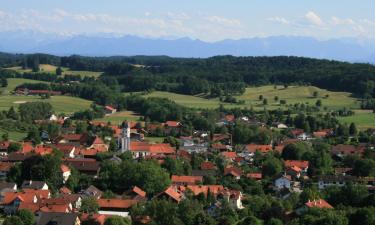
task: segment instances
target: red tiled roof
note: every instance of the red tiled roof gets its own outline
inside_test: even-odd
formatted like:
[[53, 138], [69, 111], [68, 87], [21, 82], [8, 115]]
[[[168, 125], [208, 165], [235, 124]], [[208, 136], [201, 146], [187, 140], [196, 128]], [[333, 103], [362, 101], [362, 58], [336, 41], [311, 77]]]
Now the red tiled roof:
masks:
[[112, 111], [116, 110], [116, 109], [112, 107], [107, 105], [106, 107], [105, 105], [105, 109]]
[[146, 197], [146, 192], [139, 188], [140, 187], [134, 186], [134, 188], [132, 190], [133, 192], [142, 197]]
[[17, 192], [5, 192], [4, 195], [3, 199], [1, 203], [3, 205], [7, 205], [11, 203], [18, 198], [21, 202], [25, 202], [32, 203], [35, 201], [36, 195], [35, 193]]
[[191, 184], [195, 184], [199, 182], [203, 182], [203, 177], [201, 176], [182, 176], [172, 175], [171, 179], [172, 181], [172, 183], [176, 184], [180, 183]]
[[167, 188], [163, 193], [167, 195], [173, 199], [177, 202], [180, 202], [183, 198], [183, 194], [179, 191], [178, 191], [176, 187], [172, 186], [171, 186]]
[[138, 202], [134, 200], [124, 199], [98, 199], [97, 201], [100, 208], [110, 208], [123, 209], [127, 209], [131, 207], [137, 203]]
[[235, 116], [233, 115], [226, 115], [225, 118], [225, 120], [229, 122], [233, 122], [235, 120]]
[[96, 136], [92, 143], [92, 145], [106, 144], [104, 142], [100, 137]]
[[174, 154], [175, 152], [174, 148], [171, 147], [170, 144], [163, 143], [159, 144], [152, 144], [145, 142], [131, 142], [130, 149], [132, 151], [142, 151], [149, 152], [152, 154]]
[[0, 171], [3, 172], [9, 172], [12, 166], [13, 168], [14, 164], [15, 163], [6, 162], [0, 162]]
[[24, 154], [30, 153], [32, 152], [34, 148], [31, 143], [26, 142], [22, 144], [22, 148], [21, 148], [20, 152]]
[[41, 145], [39, 145], [35, 147], [34, 152], [39, 155], [43, 156], [49, 154], [51, 154], [53, 151], [54, 150], [50, 147], [45, 146]]
[[314, 208], [314, 207], [318, 208], [322, 208], [333, 209], [333, 206], [332, 206], [327, 202], [323, 199], [319, 199], [319, 200], [310, 201], [310, 200], [304, 204], [309, 208]]
[[65, 187], [60, 188], [59, 191], [61, 194], [70, 194], [73, 192], [71, 190], [64, 186]]
[[256, 179], [262, 179], [262, 173], [248, 173], [246, 176], [249, 178]]
[[308, 161], [296, 160], [287, 160], [284, 162], [284, 166], [287, 168], [292, 167], [298, 167], [303, 170], [307, 169], [309, 167], [309, 163]]
[[221, 156], [222, 155], [227, 158], [231, 159], [235, 159], [233, 158], [237, 157], [237, 153], [236, 152], [232, 152], [226, 151], [228, 152], [221, 152]]
[[7, 150], [10, 144], [10, 142], [8, 141], [0, 141], [0, 150]]
[[202, 162], [200, 166], [201, 169], [204, 170], [215, 170], [216, 168], [215, 164], [213, 162], [205, 161], [206, 162]]
[[240, 177], [242, 174], [242, 173], [241, 169], [240, 169], [236, 167], [226, 167], [228, 168], [224, 168], [224, 175], [231, 175], [236, 177]]
[[364, 153], [365, 149], [365, 147], [361, 146], [357, 147], [353, 145], [349, 145], [339, 144], [340, 145], [332, 146], [332, 151], [331, 149], [332, 154], [338, 154], [347, 155], [358, 154], [360, 155]]
[[291, 132], [292, 134], [296, 136], [300, 135], [304, 133], [304, 130], [302, 129], [293, 129]]
[[222, 144], [216, 143], [217, 144], [212, 144], [212, 148], [218, 150], [226, 150], [227, 148], [227, 146]]
[[69, 167], [63, 164], [61, 164], [60, 169], [62, 173], [63, 171], [63, 173], [71, 171]]
[[209, 192], [214, 195], [216, 195], [221, 192], [225, 188], [221, 185], [189, 185], [185, 188], [186, 187], [180, 187], [181, 191], [182, 190], [190, 189], [194, 194], [194, 195], [198, 195], [201, 193], [203, 193], [206, 197], [208, 193]]
[[261, 145], [253, 144], [250, 144], [246, 145], [246, 150], [251, 153], [255, 153], [256, 151], [260, 151], [262, 153], [266, 153], [270, 151], [272, 151], [272, 145]]
[[176, 121], [166, 121], [165, 124], [166, 126], [171, 127], [178, 127], [182, 124], [180, 122]]

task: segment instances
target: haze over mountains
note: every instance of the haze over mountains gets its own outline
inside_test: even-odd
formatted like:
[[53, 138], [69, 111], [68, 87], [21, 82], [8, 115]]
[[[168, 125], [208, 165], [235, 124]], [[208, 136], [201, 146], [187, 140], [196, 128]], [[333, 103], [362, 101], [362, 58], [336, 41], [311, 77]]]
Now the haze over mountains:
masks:
[[172, 39], [159, 39], [145, 38], [134, 36], [124, 36], [120, 37], [115, 35], [102, 34], [86, 36], [88, 35], [65, 36], [61, 35], [28, 31], [16, 31], [12, 32], [0, 32], [0, 51], [14, 53], [45, 53], [59, 55], [70, 55], [75, 54], [91, 56], [102, 56], [123, 55], [127, 56], [138, 55], [166, 55], [174, 57], [208, 57], [218, 55], [253, 56], [271, 56], [288, 55], [331, 59], [355, 62], [366, 62], [375, 63], [375, 40], [369, 39], [357, 39], [353, 38], [324, 40], [323, 41], [308, 37], [288, 36], [279, 36], [260, 38], [252, 38], [236, 40], [225, 40], [211, 43], [188, 38]]

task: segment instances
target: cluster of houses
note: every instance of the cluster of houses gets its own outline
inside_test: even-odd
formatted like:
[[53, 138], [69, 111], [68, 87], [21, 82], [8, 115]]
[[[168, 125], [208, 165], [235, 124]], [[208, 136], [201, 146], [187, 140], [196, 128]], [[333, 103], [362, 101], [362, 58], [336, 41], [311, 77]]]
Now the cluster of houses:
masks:
[[[265, 145], [250, 143], [234, 151], [231, 134], [210, 134], [204, 131], [194, 131], [191, 136], [182, 136], [178, 138], [180, 144], [178, 148], [172, 146], [168, 143], [151, 143], [144, 140], [144, 136], [162, 132], [164, 135], [180, 133], [183, 125], [180, 121], [168, 121], [158, 124], [144, 124], [133, 122], [125, 122], [119, 126], [100, 122], [91, 122], [92, 126], [108, 127], [112, 129], [113, 136], [116, 140], [119, 153], [130, 152], [134, 159], [153, 159], [162, 164], [167, 157], [176, 158], [183, 158], [189, 161], [195, 153], [218, 154], [224, 161], [224, 170], [220, 171], [218, 165], [208, 159], [201, 163], [199, 169], [193, 170], [190, 176], [171, 175], [172, 185], [152, 198], [166, 198], [178, 203], [185, 199], [188, 192], [196, 196], [212, 197], [215, 201], [212, 207], [219, 207], [222, 200], [227, 201], [232, 208], [238, 210], [243, 209], [242, 200], [247, 197], [238, 190], [230, 189], [221, 185], [203, 185], [204, 177], [209, 176], [228, 176], [238, 180], [242, 178], [254, 180], [260, 182], [263, 178], [260, 167], [255, 167], [253, 163], [255, 154], [266, 154], [270, 152], [276, 152], [281, 154], [285, 146], [291, 143], [306, 141], [316, 138], [325, 138], [333, 134], [331, 130], [327, 129], [308, 134], [300, 129], [291, 129], [294, 138], [289, 138], [276, 143]], [[38, 224], [47, 224], [51, 220], [74, 221], [66, 224], [80, 224], [76, 222], [90, 218], [85, 214], [78, 214], [82, 199], [89, 196], [95, 197], [100, 208], [99, 214], [89, 216], [96, 219], [102, 225], [106, 217], [113, 215], [128, 217], [130, 208], [139, 202], [149, 200], [147, 194], [140, 187], [135, 187], [120, 197], [110, 199], [102, 198], [103, 192], [92, 185], [79, 193], [72, 193], [68, 188], [64, 187], [53, 198], [47, 184], [40, 181], [25, 181], [19, 189], [15, 184], [4, 182], [0, 183], [0, 204], [6, 214], [11, 215], [20, 209], [28, 209], [38, 215]], [[21, 148], [15, 152], [8, 153], [8, 149], [11, 143], [7, 141], [0, 142], [0, 179], [4, 180], [13, 165], [23, 161], [33, 155], [45, 155], [50, 154], [54, 151], [60, 151], [64, 156], [60, 169], [65, 183], [71, 174], [71, 168], [95, 178], [100, 170], [100, 162], [96, 160], [97, 153], [109, 152], [109, 146], [107, 141], [98, 136], [91, 136], [87, 134], [77, 134], [73, 132], [66, 132], [40, 145], [35, 146], [27, 142], [21, 143]], [[375, 191], [375, 178], [363, 178], [355, 177], [350, 174], [352, 168], [335, 168], [335, 174], [331, 175], [309, 178], [308, 173], [310, 162], [302, 160], [285, 160], [283, 167], [283, 172], [278, 176], [274, 178], [272, 188], [280, 198], [285, 199], [292, 193], [302, 193], [304, 180], [312, 180], [318, 184], [319, 190], [331, 186], [342, 186], [348, 183], [360, 183], [366, 185], [370, 191]], [[331, 153], [333, 157], [342, 158], [348, 155], [362, 155], [369, 146], [365, 145], [332, 145]], [[321, 208], [334, 208], [323, 199], [311, 199], [295, 213], [302, 213], [308, 208], [316, 207]], [[246, 123], [264, 126], [258, 122], [246, 117], [236, 118], [232, 115], [227, 115], [217, 123], [224, 125], [235, 123], [238, 119]], [[256, 172], [246, 172], [242, 170], [242, 165], [251, 165]], [[285, 124], [276, 123], [273, 128], [280, 129], [289, 129]], [[116, 112], [114, 108], [109, 106], [105, 108], [108, 114]], [[121, 161], [120, 157], [114, 156], [110, 160]], [[56, 122], [61, 121], [57, 118], [49, 122]]]

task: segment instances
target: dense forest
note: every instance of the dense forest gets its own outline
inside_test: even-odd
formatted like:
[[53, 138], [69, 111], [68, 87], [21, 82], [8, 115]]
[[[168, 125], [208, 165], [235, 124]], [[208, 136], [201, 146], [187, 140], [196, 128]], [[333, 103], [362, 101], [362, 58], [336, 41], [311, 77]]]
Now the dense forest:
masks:
[[46, 63], [77, 70], [103, 71], [105, 76], [115, 78], [120, 85], [123, 91], [131, 92], [149, 90], [160, 90], [193, 95], [203, 93], [212, 97], [241, 94], [245, 91], [245, 87], [250, 85], [279, 84], [310, 84], [322, 88], [338, 91], [347, 91], [366, 98], [375, 96], [375, 67], [369, 64], [355, 64], [343, 62], [296, 57], [281, 56], [277, 57], [244, 57], [220, 56], [203, 59], [181, 58], [172, 58], [164, 56], [149, 57], [145, 56], [123, 57], [85, 57], [79, 56], [59, 57], [42, 54], [23, 55], [0, 54], [0, 66], [19, 66], [33, 68], [37, 64]]

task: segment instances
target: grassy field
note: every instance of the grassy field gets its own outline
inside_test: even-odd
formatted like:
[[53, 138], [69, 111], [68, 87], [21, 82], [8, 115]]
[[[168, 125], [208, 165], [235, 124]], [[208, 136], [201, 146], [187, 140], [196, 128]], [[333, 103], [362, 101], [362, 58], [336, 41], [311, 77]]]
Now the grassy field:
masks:
[[[221, 104], [227, 107], [252, 107], [259, 110], [264, 108], [263, 102], [258, 100], [260, 94], [261, 95], [268, 100], [268, 104], [265, 108], [272, 109], [281, 107], [280, 103], [274, 101], [274, 97], [278, 96], [280, 100], [286, 100], [287, 104], [304, 103], [311, 105], [314, 105], [317, 100], [321, 99], [324, 107], [325, 106], [330, 109], [339, 109], [344, 107], [354, 109], [360, 108], [357, 99], [351, 97], [350, 93], [342, 92], [333, 92], [310, 86], [293, 86], [286, 88], [279, 86], [275, 89], [274, 86], [263, 86], [261, 87], [255, 87], [247, 88], [245, 93], [240, 96], [236, 96], [237, 99], [245, 101], [245, 104], [241, 105], [224, 103], [220, 102], [218, 98], [208, 99], [196, 96], [182, 95], [173, 93], [156, 91], [146, 95], [146, 97], [158, 97], [167, 98], [174, 101], [179, 104], [193, 108], [217, 108]], [[314, 99], [313, 95], [314, 91], [318, 92], [318, 97]], [[326, 94], [330, 97], [325, 98]]]
[[5, 88], [0, 88], [1, 91], [3, 91], [2, 95], [6, 95], [8, 94], [12, 91], [18, 86], [24, 83], [48, 83], [46, 82], [40, 81], [27, 79], [17, 78], [11, 78], [6, 80], [8, 80], [8, 86]]
[[11, 95], [10, 92], [14, 90], [15, 87], [21, 84], [26, 83], [43, 83], [42, 81], [38, 81], [25, 79], [20, 79], [12, 78], [8, 80], [8, 86], [2, 89], [2, 93], [0, 96], [0, 110], [8, 110], [12, 106], [16, 107], [20, 104], [26, 102], [43, 101], [51, 103], [54, 109], [57, 113], [61, 113], [70, 114], [77, 111], [87, 109], [89, 108], [92, 102], [79, 98], [72, 97], [68, 96], [53, 96], [49, 99], [43, 99], [39, 96], [19, 96]]
[[[77, 71], [71, 70], [68, 68], [64, 67], [62, 68], [63, 72], [63, 75], [80, 75], [83, 77], [93, 77], [98, 78], [102, 73], [103, 72], [85, 71]], [[56, 73], [56, 71], [57, 67], [53, 65], [47, 64], [40, 64], [40, 70], [41, 72]], [[30, 69], [22, 69], [22, 67], [19, 66], [15, 67], [10, 67], [6, 69], [14, 70], [18, 72], [32, 72], [32, 70]]]
[[375, 113], [372, 112], [372, 110], [355, 110], [355, 115], [347, 117], [340, 117], [339, 119], [340, 121], [348, 124], [348, 125], [353, 122], [354, 123], [356, 124], [358, 128], [363, 129], [371, 128], [375, 128]]
[[0, 129], [0, 138], [3, 134], [8, 133], [9, 137], [10, 140], [15, 141], [20, 141], [24, 139], [27, 135], [27, 133], [18, 132], [10, 131], [6, 131], [2, 129]]
[[95, 121], [105, 122], [109, 122], [112, 124], [119, 124], [126, 120], [127, 121], [140, 121], [140, 118], [141, 116], [131, 111], [120, 111], [122, 112], [117, 112], [113, 114], [105, 116], [106, 117], [98, 119]]

